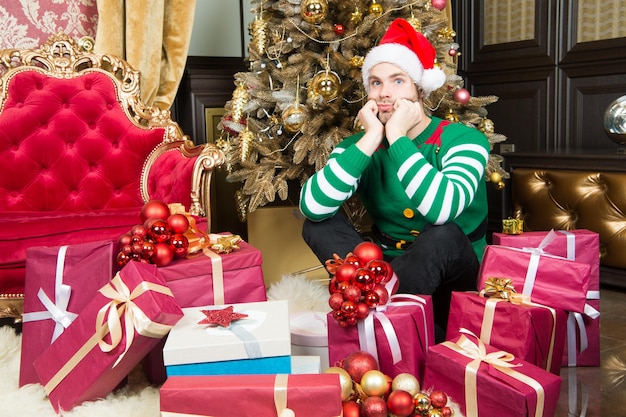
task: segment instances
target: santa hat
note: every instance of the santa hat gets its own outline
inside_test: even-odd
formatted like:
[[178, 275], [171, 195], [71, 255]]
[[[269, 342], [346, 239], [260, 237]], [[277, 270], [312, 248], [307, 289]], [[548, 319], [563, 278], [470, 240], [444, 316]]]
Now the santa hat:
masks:
[[382, 63], [390, 63], [397, 66], [409, 75], [418, 86], [425, 92], [426, 96], [443, 85], [446, 79], [445, 73], [435, 66], [436, 50], [421, 32], [416, 31], [408, 21], [398, 18], [393, 21], [380, 41], [378, 45], [371, 49], [366, 56], [362, 68], [363, 81], [367, 92], [369, 92], [369, 78], [371, 70], [375, 65]]

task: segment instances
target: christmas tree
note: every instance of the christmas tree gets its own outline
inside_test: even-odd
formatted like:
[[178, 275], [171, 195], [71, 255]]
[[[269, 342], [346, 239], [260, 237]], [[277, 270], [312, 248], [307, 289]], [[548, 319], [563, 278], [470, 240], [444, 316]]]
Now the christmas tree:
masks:
[[[498, 100], [496, 96], [472, 97], [463, 86], [463, 79], [457, 75], [457, 58], [460, 52], [450, 20], [449, 6], [445, 0], [252, 0], [254, 19], [250, 24], [249, 71], [235, 74], [235, 88], [219, 126], [223, 134], [217, 143], [227, 155], [228, 181], [242, 184], [235, 197], [240, 219], [245, 222], [248, 213], [275, 200], [277, 195], [282, 201], [288, 198], [289, 186], [299, 186], [310, 176], [323, 167], [335, 145], [345, 137], [362, 129], [356, 116], [367, 98], [361, 79], [361, 68], [365, 55], [375, 45], [395, 18], [402, 17], [426, 36], [437, 50], [437, 62], [448, 76], [446, 84], [432, 93], [425, 103], [432, 115], [469, 125], [481, 130], [493, 145], [506, 139], [503, 135], [495, 133], [493, 122], [487, 118], [486, 106]], [[501, 190], [508, 175], [502, 168], [500, 156], [492, 152], [484, 178]], [[353, 199], [343, 207], [356, 225], [363, 219], [364, 212], [358, 201]]]

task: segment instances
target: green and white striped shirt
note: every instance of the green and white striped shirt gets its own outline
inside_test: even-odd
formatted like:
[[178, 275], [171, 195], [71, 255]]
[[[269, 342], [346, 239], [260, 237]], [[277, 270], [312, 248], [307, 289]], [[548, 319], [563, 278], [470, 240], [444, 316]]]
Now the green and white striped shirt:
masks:
[[[396, 240], [413, 241], [415, 232], [421, 231], [427, 224], [438, 225], [453, 221], [469, 236], [486, 218], [488, 208], [484, 175], [490, 149], [489, 141], [482, 132], [462, 124], [452, 123], [433, 117], [430, 124], [416, 139], [401, 137], [390, 147], [385, 139], [380, 148], [370, 157], [358, 149], [355, 144], [363, 133], [348, 137], [333, 150], [326, 165], [306, 181], [300, 194], [300, 210], [309, 220], [320, 221], [333, 216], [347, 199], [357, 192], [375, 225], [385, 234]], [[483, 236], [472, 243], [480, 261], [486, 240]], [[402, 252], [394, 249], [385, 252], [395, 257]]]

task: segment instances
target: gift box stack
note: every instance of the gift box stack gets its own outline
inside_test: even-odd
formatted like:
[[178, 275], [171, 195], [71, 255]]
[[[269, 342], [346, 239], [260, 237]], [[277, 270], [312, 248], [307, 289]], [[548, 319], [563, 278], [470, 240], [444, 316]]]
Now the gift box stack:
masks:
[[557, 405], [561, 381], [561, 366], [599, 366], [599, 275], [599, 238], [597, 234], [586, 230], [552, 232], [496, 233], [493, 237], [493, 244], [486, 247], [478, 279], [479, 292], [457, 292], [452, 295], [446, 341], [429, 348], [423, 384], [425, 388], [443, 390], [458, 403], [463, 415], [553, 416]]

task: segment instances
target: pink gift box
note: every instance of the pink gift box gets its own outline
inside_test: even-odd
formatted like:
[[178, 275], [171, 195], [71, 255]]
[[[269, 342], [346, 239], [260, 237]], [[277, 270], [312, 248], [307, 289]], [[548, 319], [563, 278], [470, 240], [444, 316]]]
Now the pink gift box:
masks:
[[[262, 255], [260, 251], [244, 241], [238, 241], [239, 249], [235, 249], [227, 254], [218, 254], [208, 250], [203, 254], [197, 255], [190, 258], [177, 260], [166, 266], [158, 268], [179, 304], [182, 308], [203, 306], [250, 302], [259, 302], [267, 300], [265, 284], [262, 269]], [[165, 338], [145, 357], [142, 364], [145, 374], [150, 382], [154, 384], [162, 384], [167, 377], [162, 354]]]
[[517, 357], [559, 376], [560, 372], [565, 338], [567, 315], [565, 311], [537, 305], [518, 305], [501, 298], [485, 298], [476, 293], [464, 292], [453, 292], [451, 301], [449, 318], [446, 336], [446, 340], [454, 340], [461, 335], [460, 329], [467, 329], [479, 337], [483, 343], [502, 349]]
[[317, 417], [334, 417], [342, 415], [341, 388], [338, 374], [329, 374], [266, 375], [188, 376], [171, 376], [160, 389], [160, 408], [162, 417], [168, 417], [192, 415], [200, 417], [255, 417], [260, 416], [267, 417], [278, 416], [285, 407], [292, 410], [296, 416]]
[[[227, 254], [218, 254], [207, 249], [205, 253], [196, 255], [189, 258], [176, 260], [166, 266], [158, 268], [182, 308], [245, 302], [266, 301], [266, 291], [262, 268], [262, 255], [260, 251], [243, 240], [238, 243], [239, 248]], [[215, 274], [216, 267], [223, 272]]]
[[103, 398], [113, 390], [183, 315], [182, 311], [154, 265], [131, 261], [110, 282], [93, 295], [78, 317], [54, 343], [44, 351], [34, 364], [36, 371], [55, 411], [68, 410], [85, 401]]
[[351, 353], [359, 350], [368, 352], [378, 359], [379, 370], [392, 378], [401, 373], [409, 373], [417, 377], [421, 381], [423, 375], [428, 348], [434, 344], [434, 326], [432, 300], [430, 296], [425, 295], [415, 296], [403, 294], [396, 294], [391, 297], [386, 309], [379, 311], [372, 310], [366, 319], [358, 321], [357, 326], [341, 327], [329, 312], [327, 316], [328, 328], [328, 346], [330, 366], [336, 366]]
[[479, 273], [478, 288], [484, 288], [486, 281], [491, 278], [510, 278], [517, 293], [530, 295], [532, 301], [544, 305], [563, 310], [583, 313], [585, 309], [589, 280], [590, 266], [587, 264], [569, 260], [563, 258], [522, 249], [496, 245], [486, 245], [484, 254]]
[[27, 250], [25, 284], [25, 292], [19, 384], [21, 386], [32, 383], [39, 383], [39, 379], [32, 364], [38, 356], [70, 325], [97, 290], [111, 280], [114, 274], [114, 250], [112, 241], [98, 241], [87, 243], [56, 247], [32, 247]]
[[[598, 233], [583, 229], [574, 230], [558, 230], [551, 232], [542, 231], [534, 232], [525, 232], [521, 235], [516, 236], [500, 233], [493, 233], [493, 243], [495, 244], [518, 248], [539, 246], [548, 235], [550, 242], [542, 248], [546, 253], [591, 265], [587, 296], [588, 314], [582, 316], [575, 313], [570, 313], [566, 347], [562, 360], [562, 366], [600, 366], [600, 305], [599, 296], [600, 283], [599, 276], [600, 242]], [[585, 339], [588, 347], [581, 351], [581, 347], [585, 347]]]
[[[561, 378], [532, 364], [515, 358], [508, 353], [482, 343], [473, 336], [463, 335], [453, 341], [447, 341], [431, 347], [429, 351], [423, 385], [423, 390], [437, 389], [445, 392], [451, 401], [459, 405], [461, 412], [467, 417], [490, 416], [525, 417], [554, 417], [560, 392]], [[515, 367], [507, 367], [508, 364], [515, 364]]]

